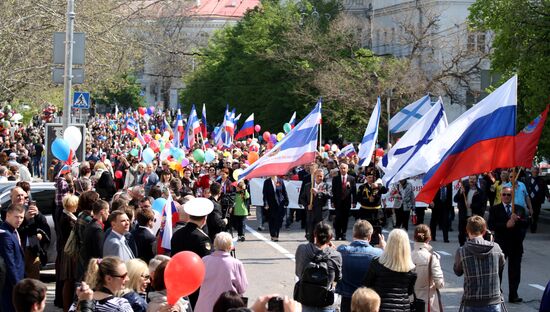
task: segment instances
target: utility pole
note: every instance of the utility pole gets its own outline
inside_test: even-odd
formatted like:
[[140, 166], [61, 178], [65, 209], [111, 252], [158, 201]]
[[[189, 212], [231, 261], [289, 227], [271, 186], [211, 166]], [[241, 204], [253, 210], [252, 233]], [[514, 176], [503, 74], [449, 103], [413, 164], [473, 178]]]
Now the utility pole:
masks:
[[67, 0], [67, 22], [66, 26], [65, 49], [65, 57], [64, 80], [64, 103], [62, 121], [63, 130], [67, 128], [70, 122], [71, 106], [71, 94], [73, 74], [72, 75], [73, 52], [73, 43], [74, 21], [75, 17], [74, 6], [74, 0]]

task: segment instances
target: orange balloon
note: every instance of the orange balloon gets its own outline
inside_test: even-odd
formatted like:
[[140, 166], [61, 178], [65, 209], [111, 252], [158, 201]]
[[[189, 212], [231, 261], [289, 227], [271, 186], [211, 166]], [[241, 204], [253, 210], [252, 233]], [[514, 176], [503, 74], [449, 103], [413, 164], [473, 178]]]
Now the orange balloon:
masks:
[[250, 164], [251, 164], [253, 163], [259, 159], [259, 156], [257, 152], [253, 151], [252, 151], [248, 154], [247, 158]]
[[197, 290], [202, 283], [205, 275], [205, 267], [201, 258], [193, 252], [189, 251], [182, 251], [173, 256], [167, 265], [164, 273], [165, 283], [167, 291], [167, 298], [168, 304], [173, 305], [182, 297], [187, 296]]

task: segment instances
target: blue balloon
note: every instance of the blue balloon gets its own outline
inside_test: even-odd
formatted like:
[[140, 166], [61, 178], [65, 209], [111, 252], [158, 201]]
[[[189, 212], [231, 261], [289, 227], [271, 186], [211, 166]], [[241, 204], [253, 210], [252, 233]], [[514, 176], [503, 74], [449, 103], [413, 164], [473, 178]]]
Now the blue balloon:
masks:
[[154, 112], [152, 108], [150, 106], [146, 111], [148, 115], [153, 115]]
[[70, 147], [69, 145], [64, 139], [60, 138], [56, 138], [53, 142], [51, 148], [52, 154], [58, 159], [63, 161], [67, 161], [70, 156]]
[[147, 164], [151, 163], [152, 161], [155, 157], [155, 152], [150, 148], [146, 148], [143, 152], [142, 157], [144, 162]]
[[155, 199], [152, 205], [152, 209], [158, 212], [162, 215], [164, 207], [166, 204], [167, 200], [161, 197]]
[[208, 163], [212, 162], [215, 158], [215, 154], [213, 150], [209, 149], [207, 149], [205, 153], [205, 161]]
[[151, 125], [151, 130], [155, 131], [154, 130], [157, 128], [153, 125]]

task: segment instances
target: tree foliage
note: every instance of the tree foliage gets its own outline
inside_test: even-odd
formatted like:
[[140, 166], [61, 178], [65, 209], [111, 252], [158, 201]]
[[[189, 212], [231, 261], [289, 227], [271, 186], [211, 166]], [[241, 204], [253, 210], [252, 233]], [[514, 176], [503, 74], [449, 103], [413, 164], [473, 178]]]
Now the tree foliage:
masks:
[[283, 3], [264, 1], [260, 7], [248, 12], [240, 22], [215, 34], [207, 47], [203, 49], [199, 67], [187, 81], [187, 86], [182, 95], [182, 102], [186, 104], [207, 102], [210, 116], [221, 116], [226, 103], [245, 113], [254, 112], [256, 120], [266, 130], [278, 132], [294, 111], [298, 111], [299, 118], [304, 117], [319, 97], [323, 97], [323, 119], [324, 135], [334, 139], [360, 140], [378, 96], [388, 89], [394, 89], [396, 94], [410, 96], [424, 91], [413, 88], [411, 79], [403, 79], [408, 65], [407, 60], [399, 60], [389, 57], [378, 57], [362, 47], [361, 36], [357, 22], [351, 17], [343, 14], [340, 2], [336, 1]]
[[96, 90], [95, 101], [99, 104], [118, 104], [120, 108], [126, 107], [137, 108], [146, 104], [141, 94], [141, 87], [137, 82], [137, 78], [131, 75], [124, 74], [108, 80], [102, 83], [100, 88]]
[[[550, 92], [550, 81], [547, 76], [550, 71], [550, 44], [550, 2], [541, 0], [477, 0], [470, 8], [470, 20], [474, 29], [487, 30], [494, 32], [493, 47], [494, 51], [491, 57], [493, 71], [503, 74], [503, 80], [517, 73], [519, 81], [518, 100], [518, 120], [517, 125], [518, 131], [542, 111], [549, 102]], [[550, 155], [550, 141], [546, 139], [550, 133], [548, 125], [543, 132], [539, 145], [539, 154], [548, 159]]]

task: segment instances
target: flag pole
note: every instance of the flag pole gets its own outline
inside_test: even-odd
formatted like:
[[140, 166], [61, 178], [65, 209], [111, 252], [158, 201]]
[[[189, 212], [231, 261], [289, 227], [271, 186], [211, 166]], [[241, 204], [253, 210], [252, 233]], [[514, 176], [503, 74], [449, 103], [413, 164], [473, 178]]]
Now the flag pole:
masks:
[[388, 93], [387, 104], [387, 149], [389, 149], [390, 144], [391, 140], [390, 127], [390, 121], [391, 117], [390, 112], [390, 101], [391, 99], [389, 94]]

